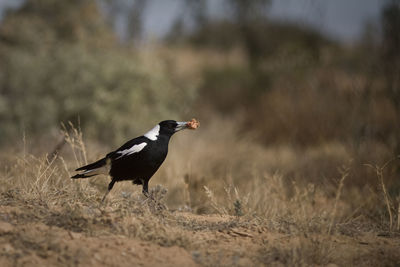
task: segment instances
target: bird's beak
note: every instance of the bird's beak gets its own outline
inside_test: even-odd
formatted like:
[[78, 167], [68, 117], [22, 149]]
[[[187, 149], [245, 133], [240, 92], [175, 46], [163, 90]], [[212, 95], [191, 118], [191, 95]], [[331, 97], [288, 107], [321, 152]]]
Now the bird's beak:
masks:
[[175, 132], [177, 132], [181, 130], [189, 128], [188, 127], [188, 122], [177, 122], [177, 125], [175, 129]]

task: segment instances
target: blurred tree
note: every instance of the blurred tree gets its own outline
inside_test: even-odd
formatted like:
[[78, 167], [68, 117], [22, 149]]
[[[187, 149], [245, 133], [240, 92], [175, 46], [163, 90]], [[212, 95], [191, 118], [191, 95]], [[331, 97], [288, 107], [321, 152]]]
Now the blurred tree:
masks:
[[248, 56], [249, 61], [251, 68], [256, 68], [258, 65], [265, 52], [265, 37], [261, 26], [266, 24], [267, 8], [270, 4], [270, 0], [226, 0], [229, 6], [232, 11], [233, 19], [239, 28], [244, 48]]
[[382, 15], [383, 38], [382, 41], [382, 51], [383, 69], [385, 76], [387, 89], [391, 96], [392, 101], [394, 102], [395, 106], [400, 108], [400, 1], [392, 1], [383, 8]]
[[[207, 14], [207, 0], [198, 1], [194, 0], [183, 0], [194, 25], [195, 35], [192, 39], [198, 43], [205, 43], [210, 39], [216, 37], [219, 39], [214, 42], [221, 44], [224, 50], [229, 47], [238, 43], [243, 47], [251, 67], [255, 68], [266, 54], [269, 46], [267, 45], [268, 41], [265, 35], [265, 31], [267, 23], [267, 11], [271, 0], [224, 0], [224, 6], [227, 11], [224, 15], [225, 22], [218, 21], [214, 21], [210, 23]], [[178, 18], [177, 22], [185, 21], [185, 18]], [[174, 36], [176, 36], [176, 29], [180, 29], [180, 27], [174, 27]], [[168, 40], [171, 40], [171, 36], [169, 36]], [[174, 25], [179, 26], [179, 24]]]
[[185, 30], [183, 18], [182, 16], [178, 16], [174, 21], [165, 39], [166, 42], [169, 43], [176, 43], [174, 44], [180, 43], [183, 39], [184, 41], [184, 34]]
[[133, 4], [128, 13], [128, 27], [127, 34], [128, 34], [127, 38], [131, 41], [139, 39], [142, 35], [142, 31], [143, 25], [142, 27], [143, 16], [147, 4], [148, 4], [149, 0], [135, 0]]
[[127, 28], [122, 29], [123, 33], [123, 37], [126, 41], [131, 42], [135, 42], [140, 40], [142, 36], [143, 24], [143, 17], [145, 13], [146, 9], [150, 2], [150, 0], [100, 0], [100, 3], [104, 6], [104, 10], [105, 10], [114, 29], [118, 30], [118, 22], [121, 22], [117, 19], [122, 19], [125, 21], [121, 24]]
[[[391, 100], [392, 101], [397, 114], [397, 119], [400, 120], [400, 0], [392, 0], [385, 5], [382, 11], [382, 31], [383, 35], [382, 40], [382, 68], [385, 81], [385, 85], [386, 91]], [[396, 143], [394, 146], [396, 155], [400, 155], [400, 124], [398, 120], [397, 125], [394, 125], [395, 130], [395, 137], [394, 139]]]
[[207, 22], [208, 19], [207, 14], [207, 0], [184, 0], [185, 8], [188, 9], [189, 16], [192, 18], [192, 23], [194, 23], [194, 28], [200, 28], [205, 26]]
[[174, 43], [176, 44], [184, 41], [188, 28], [191, 28], [192, 31], [195, 31], [205, 27], [207, 23], [208, 19], [207, 10], [207, 0], [181, 0], [181, 1], [183, 7], [181, 13], [175, 18], [169, 31], [166, 36], [165, 40], [169, 43]]

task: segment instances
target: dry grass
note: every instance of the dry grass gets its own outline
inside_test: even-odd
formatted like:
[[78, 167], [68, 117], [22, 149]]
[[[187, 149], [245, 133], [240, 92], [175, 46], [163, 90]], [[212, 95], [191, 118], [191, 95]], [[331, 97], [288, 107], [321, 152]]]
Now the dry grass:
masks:
[[[128, 183], [118, 183], [105, 204], [99, 202], [108, 184], [105, 177], [74, 181], [69, 178], [73, 169], [79, 164], [96, 159], [86, 149], [81, 132], [73, 127], [64, 133], [69, 147], [50, 161], [46, 155], [37, 157], [23, 151], [17, 158], [8, 160], [9, 164], [3, 168], [0, 191], [0, 259], [3, 266], [33, 263], [45, 265], [108, 265], [112, 264], [125, 265], [143, 261], [144, 265], [171, 265], [175, 264], [212, 266], [231, 265], [279, 265], [298, 266], [335, 264], [340, 265], [381, 265], [394, 266], [400, 263], [400, 241], [398, 229], [393, 224], [398, 219], [398, 199], [391, 199], [383, 181], [384, 167], [376, 169], [383, 194], [352, 189], [345, 182], [352, 178], [350, 166], [338, 171], [338, 184], [327, 182], [317, 184], [289, 177], [288, 169], [295, 168], [296, 151], [286, 147], [261, 148], [248, 139], [240, 142], [229, 121], [217, 121], [203, 127], [201, 131], [181, 133], [173, 139], [170, 155], [158, 174], [149, 182], [154, 202], [144, 198], [139, 189]], [[343, 150], [326, 147], [310, 151], [303, 156], [313, 158], [327, 156]], [[84, 254], [77, 252], [83, 247]], [[381, 214], [376, 217], [370, 214]]]

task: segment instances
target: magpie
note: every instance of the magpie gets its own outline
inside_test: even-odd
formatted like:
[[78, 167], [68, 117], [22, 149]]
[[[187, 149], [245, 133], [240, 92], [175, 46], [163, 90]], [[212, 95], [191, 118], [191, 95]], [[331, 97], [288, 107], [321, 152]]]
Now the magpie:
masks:
[[179, 122], [172, 120], [166, 120], [161, 122], [149, 131], [143, 135], [135, 138], [127, 142], [119, 148], [109, 153], [103, 158], [95, 162], [76, 169], [79, 173], [71, 177], [72, 179], [83, 178], [88, 178], [100, 174], [105, 174], [111, 176], [111, 181], [108, 186], [108, 189], [102, 200], [103, 202], [111, 190], [116, 182], [131, 180], [133, 184], [142, 185], [142, 192], [147, 197], [149, 196], [148, 189], [148, 183], [150, 179], [157, 171], [167, 156], [169, 140], [174, 133], [184, 129], [195, 129], [199, 126], [199, 122], [194, 119], [187, 122]]

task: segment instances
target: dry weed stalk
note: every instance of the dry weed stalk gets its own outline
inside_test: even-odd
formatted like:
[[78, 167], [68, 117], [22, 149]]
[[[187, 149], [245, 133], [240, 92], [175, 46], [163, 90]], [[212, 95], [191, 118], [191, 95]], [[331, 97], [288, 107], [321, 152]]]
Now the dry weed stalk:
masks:
[[384, 181], [383, 173], [385, 168], [387, 167], [389, 163], [390, 163], [395, 159], [392, 159], [388, 161], [381, 167], [380, 167], [377, 165], [374, 166], [370, 164], [364, 164], [367, 166], [375, 170], [376, 174], [381, 186], [383, 193], [385, 201], [385, 203], [389, 216], [389, 231], [392, 231], [393, 221], [393, 216], [391, 208], [391, 202], [389, 198], [389, 195], [386, 189], [386, 187]]
[[[71, 148], [75, 161], [77, 167], [88, 164], [87, 157], [86, 147], [83, 138], [83, 134], [80, 126], [80, 122], [78, 120], [78, 127], [75, 127], [72, 122], [69, 121], [67, 126], [63, 123], [61, 123], [62, 130], [61, 130], [64, 136], [65, 141]], [[75, 185], [76, 192], [81, 195], [83, 191], [88, 189], [87, 187], [89, 183], [88, 181], [84, 182], [85, 181], [81, 181], [74, 183]], [[67, 172], [69, 177], [71, 176], [66, 165], [64, 160], [62, 160], [64, 167]], [[86, 185], [83, 187], [81, 186]]]
[[397, 222], [397, 231], [400, 231], [400, 201], [399, 199], [398, 204], [399, 202], [398, 207]]
[[[282, 176], [277, 173], [272, 175], [264, 174], [262, 183], [259, 184], [261, 180], [257, 180], [256, 189], [259, 191], [256, 195], [260, 198], [257, 200], [255, 209], [261, 210], [265, 217], [274, 218], [280, 215], [283, 211], [287, 211], [290, 200], [287, 199], [285, 191], [285, 187]], [[268, 187], [263, 186], [268, 183]]]
[[44, 160], [40, 161], [37, 175], [35, 181], [33, 185], [36, 190], [40, 194], [47, 190], [48, 188], [48, 184], [50, 179], [53, 175], [57, 169], [57, 167], [53, 166], [55, 159], [54, 157], [51, 161], [47, 161], [47, 155]]
[[342, 171], [342, 176], [340, 180], [338, 188], [336, 194], [335, 201], [331, 217], [331, 219], [328, 230], [328, 235], [330, 235], [334, 222], [336, 216], [337, 208], [338, 203], [340, 198], [345, 179], [347, 178], [349, 174], [348, 172], [349, 170], [347, 168]]
[[[184, 199], [187, 207], [191, 209], [192, 207], [190, 191], [190, 176], [191, 175], [187, 174], [185, 175], [184, 176]], [[189, 168], [190, 170], [190, 167]]]
[[[223, 187], [227, 195], [228, 199], [228, 210], [233, 212], [232, 213], [237, 217], [242, 216], [245, 214], [244, 207], [248, 207], [249, 195], [248, 193], [246, 197], [240, 197], [238, 188], [232, 185], [228, 185]], [[232, 191], [234, 194], [234, 196], [232, 196]], [[231, 208], [230, 204], [234, 206]]]
[[25, 153], [22, 158], [17, 157], [16, 163], [11, 170], [10, 174], [9, 185], [12, 188], [20, 190], [24, 193], [24, 197], [31, 198], [39, 197], [42, 200], [47, 200], [49, 195], [53, 194], [56, 191], [60, 190], [60, 182], [63, 176], [59, 174], [59, 169], [56, 163], [56, 159], [49, 160], [46, 155], [39, 158]]
[[210, 201], [211, 205], [219, 214], [224, 215], [228, 214], [225, 208], [224, 207], [220, 207], [216, 201], [214, 197], [214, 195], [212, 191], [206, 186], [204, 186], [204, 189], [206, 194]]
[[[72, 122], [69, 121], [68, 124], [70, 129], [63, 123], [61, 123], [62, 129], [62, 133], [63, 133], [65, 137], [65, 141], [69, 144], [71, 148], [76, 162], [78, 167], [79, 166], [85, 164], [85, 165], [88, 163], [87, 158], [86, 148], [83, 139], [83, 135], [80, 127], [80, 123], [78, 124], [78, 128], [75, 127]], [[83, 158], [83, 163], [82, 161]]]

